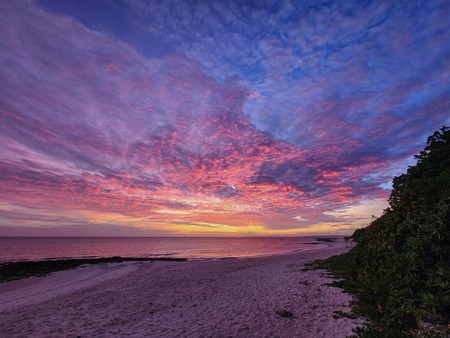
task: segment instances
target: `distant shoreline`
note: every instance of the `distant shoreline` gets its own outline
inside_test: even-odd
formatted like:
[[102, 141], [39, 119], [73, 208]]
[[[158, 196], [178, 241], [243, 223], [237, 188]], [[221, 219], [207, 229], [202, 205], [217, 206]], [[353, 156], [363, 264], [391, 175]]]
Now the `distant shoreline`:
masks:
[[[212, 259], [260, 257], [319, 249], [331, 241], [342, 240], [342, 237], [318, 236], [307, 236], [303, 237], [223, 238], [219, 237], [207, 238], [124, 238], [114, 237], [92, 238], [88, 237], [74, 238], [32, 237], [28, 238], [16, 237], [0, 237], [0, 266], [5, 263], [18, 262], [27, 262], [65, 260], [64, 265], [70, 259], [92, 259], [88, 263], [96, 264], [96, 259], [105, 258], [112, 260], [116, 257], [138, 260], [170, 258], [194, 260], [195, 259]], [[311, 247], [314, 243], [315, 247]]]
[[[33, 276], [40, 277], [59, 271], [73, 269], [83, 265], [103, 264], [112, 263], [147, 261], [180, 261], [197, 260], [220, 259], [236, 259], [257, 258], [291, 254], [298, 252], [306, 252], [311, 250], [299, 251], [293, 251], [254, 256], [242, 257], [227, 257], [199, 259], [186, 257], [129, 257], [115, 256], [107, 257], [85, 258], [80, 257], [47, 259], [27, 260], [0, 262], [0, 283], [31, 277]], [[315, 245], [329, 243], [334, 243], [340, 239], [337, 237], [314, 237], [315, 241], [302, 243], [305, 245]]]

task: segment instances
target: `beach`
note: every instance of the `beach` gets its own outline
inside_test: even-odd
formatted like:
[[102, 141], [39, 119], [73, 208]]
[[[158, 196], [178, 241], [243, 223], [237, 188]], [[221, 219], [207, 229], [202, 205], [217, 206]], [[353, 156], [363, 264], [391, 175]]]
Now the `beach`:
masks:
[[333, 281], [324, 270], [303, 271], [305, 263], [344, 252], [348, 249], [345, 242], [341, 239], [317, 250], [256, 258], [207, 260], [127, 262], [83, 266], [75, 269], [56, 272], [43, 277], [32, 277], [0, 284], [0, 337], [7, 337], [221, 337], [344, 337], [352, 334], [352, 330], [360, 321], [347, 318], [334, 319], [334, 311], [348, 312], [351, 296], [343, 293], [341, 289], [325, 285]]

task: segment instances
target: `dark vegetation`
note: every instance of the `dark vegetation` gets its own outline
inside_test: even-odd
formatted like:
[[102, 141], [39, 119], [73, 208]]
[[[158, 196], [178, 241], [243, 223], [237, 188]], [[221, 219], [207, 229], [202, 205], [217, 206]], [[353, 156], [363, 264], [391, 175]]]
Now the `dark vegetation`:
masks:
[[316, 241], [321, 242], [336, 242], [336, 238], [324, 237], [318, 237], [317, 236]]
[[32, 276], [43, 276], [53, 272], [75, 268], [82, 265], [89, 264], [116, 263], [128, 261], [184, 261], [187, 259], [177, 258], [126, 258], [118, 256], [113, 257], [84, 259], [66, 259], [56, 260], [34, 261], [9, 262], [5, 263], [0, 263], [0, 282], [2, 282], [24, 278]]
[[434, 337], [450, 337], [450, 168], [450, 128], [444, 127], [428, 138], [427, 145], [421, 153], [415, 156], [417, 164], [408, 168], [407, 173], [394, 178], [392, 192], [389, 199], [389, 207], [367, 227], [356, 231], [350, 238], [357, 245], [346, 254], [332, 257], [328, 260], [316, 262], [315, 267], [329, 269], [336, 277], [343, 278], [334, 284], [357, 296], [352, 308], [354, 314], [362, 316], [368, 319], [366, 327], [356, 330], [357, 335], [363, 337], [398, 337], [411, 336]]

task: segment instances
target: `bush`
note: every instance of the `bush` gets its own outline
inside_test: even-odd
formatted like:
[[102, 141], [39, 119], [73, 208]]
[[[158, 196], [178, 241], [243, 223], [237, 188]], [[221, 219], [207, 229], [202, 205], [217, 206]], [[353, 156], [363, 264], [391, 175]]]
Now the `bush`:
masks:
[[[344, 287], [358, 296], [354, 306], [355, 313], [366, 316], [370, 321], [369, 326], [358, 332], [360, 335], [371, 336], [399, 337], [416, 328], [418, 323], [429, 322], [447, 325], [450, 321], [450, 128], [444, 127], [428, 138], [426, 148], [416, 156], [417, 164], [408, 168], [407, 173], [395, 178], [393, 182], [393, 189], [389, 199], [389, 206], [380, 217], [374, 220], [368, 227], [356, 231], [350, 238], [358, 244], [345, 255], [319, 263], [319, 267], [327, 267], [340, 277], [345, 278]], [[340, 268], [335, 267], [338, 261]]]

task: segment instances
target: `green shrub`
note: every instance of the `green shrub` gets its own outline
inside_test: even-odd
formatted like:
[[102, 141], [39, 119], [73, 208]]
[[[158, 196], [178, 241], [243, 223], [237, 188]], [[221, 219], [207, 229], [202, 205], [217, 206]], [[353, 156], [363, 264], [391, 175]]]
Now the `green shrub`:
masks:
[[416, 156], [417, 164], [408, 168], [407, 173], [395, 178], [388, 208], [366, 228], [355, 231], [351, 238], [357, 245], [345, 255], [318, 263], [318, 266], [328, 268], [339, 277], [345, 278], [344, 287], [358, 296], [354, 306], [354, 312], [365, 316], [371, 321], [367, 328], [358, 330], [357, 334], [368, 337], [400, 337], [415, 329], [419, 322], [430, 322], [447, 325], [450, 321], [450, 128], [444, 127], [428, 138], [426, 148]]

